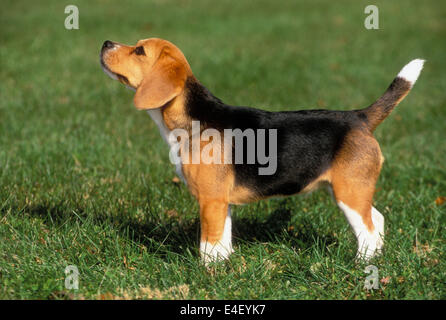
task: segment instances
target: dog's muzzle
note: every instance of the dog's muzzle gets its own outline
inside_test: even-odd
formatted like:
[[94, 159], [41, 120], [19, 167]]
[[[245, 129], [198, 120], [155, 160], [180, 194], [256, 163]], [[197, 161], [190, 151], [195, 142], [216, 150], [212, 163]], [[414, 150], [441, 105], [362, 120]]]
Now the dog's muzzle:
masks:
[[107, 74], [113, 79], [118, 80], [118, 76], [108, 68], [103, 59], [104, 54], [106, 51], [115, 47], [114, 43], [112, 41], [106, 40], [103, 44], [99, 55], [100, 59], [100, 63], [102, 68], [106, 74]]

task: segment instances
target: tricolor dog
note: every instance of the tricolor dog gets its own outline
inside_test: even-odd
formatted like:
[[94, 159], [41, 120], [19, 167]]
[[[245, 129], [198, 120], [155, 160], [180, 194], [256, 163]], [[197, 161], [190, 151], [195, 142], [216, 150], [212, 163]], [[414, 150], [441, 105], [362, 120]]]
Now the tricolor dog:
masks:
[[[177, 165], [177, 171], [199, 203], [201, 232], [200, 253], [205, 263], [228, 258], [233, 251], [231, 236], [231, 205], [244, 204], [265, 198], [309, 192], [322, 185], [329, 185], [339, 207], [344, 213], [358, 240], [358, 258], [367, 260], [382, 250], [384, 231], [384, 217], [372, 204], [375, 187], [383, 162], [380, 147], [372, 133], [409, 92], [420, 74], [424, 61], [419, 59], [413, 60], [403, 68], [382, 96], [367, 108], [349, 111], [311, 110], [276, 112], [270, 112], [253, 108], [227, 105], [217, 98], [196, 79], [183, 53], [174, 45], [166, 40], [152, 38], [138, 41], [134, 47], [105, 40], [100, 55], [100, 62], [106, 73], [135, 91], [134, 104], [138, 110], [146, 110], [155, 122], [166, 142], [172, 145], [171, 132], [180, 129], [192, 135], [193, 123], [199, 123], [199, 133], [209, 129], [222, 133], [229, 129], [252, 130], [258, 139], [262, 128], [276, 133], [275, 170], [269, 174], [259, 174], [259, 170], [266, 165], [257, 158], [254, 162], [232, 161], [218, 163], [200, 162], [182, 162]], [[234, 149], [233, 139], [224, 139], [225, 150]], [[264, 139], [266, 146], [256, 145], [267, 153], [272, 150], [268, 143], [268, 139]], [[198, 143], [199, 151], [206, 148], [206, 141]], [[245, 145], [242, 150], [247, 151], [250, 147]], [[190, 151], [183, 148], [179, 152]]]

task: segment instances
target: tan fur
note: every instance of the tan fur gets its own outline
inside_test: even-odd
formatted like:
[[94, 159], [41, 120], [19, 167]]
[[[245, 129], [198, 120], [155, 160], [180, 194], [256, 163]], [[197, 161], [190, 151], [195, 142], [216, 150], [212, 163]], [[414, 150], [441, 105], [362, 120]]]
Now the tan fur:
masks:
[[245, 204], [259, 200], [264, 199], [259, 197], [258, 197], [253, 190], [247, 188], [242, 186], [235, 186], [230, 192], [229, 198], [229, 202], [232, 204]]
[[346, 138], [344, 146], [335, 159], [331, 169], [331, 182], [336, 200], [341, 201], [359, 213], [370, 232], [374, 231], [374, 226], [371, 218], [372, 200], [375, 189], [375, 185], [381, 169], [382, 161], [382, 154], [378, 143], [375, 139], [369, 132], [358, 130], [353, 130]]
[[222, 238], [228, 207], [228, 202], [224, 200], [214, 199], [204, 199], [202, 198], [200, 202], [200, 212], [201, 234], [201, 241], [206, 241], [211, 244], [215, 244]]
[[317, 178], [308, 184], [301, 192], [302, 193], [308, 193], [316, 190], [320, 188], [324, 185], [329, 185], [331, 182], [332, 172], [331, 168], [330, 168]]

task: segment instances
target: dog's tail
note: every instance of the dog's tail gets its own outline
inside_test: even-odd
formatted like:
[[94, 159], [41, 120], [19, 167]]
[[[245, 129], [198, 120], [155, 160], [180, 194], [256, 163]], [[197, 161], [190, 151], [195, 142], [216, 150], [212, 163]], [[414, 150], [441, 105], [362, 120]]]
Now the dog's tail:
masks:
[[408, 94], [415, 83], [423, 67], [424, 60], [420, 59], [414, 59], [402, 69], [386, 91], [378, 100], [368, 107], [358, 112], [365, 114], [367, 119], [368, 124], [371, 131], [375, 130], [376, 128], [404, 98]]

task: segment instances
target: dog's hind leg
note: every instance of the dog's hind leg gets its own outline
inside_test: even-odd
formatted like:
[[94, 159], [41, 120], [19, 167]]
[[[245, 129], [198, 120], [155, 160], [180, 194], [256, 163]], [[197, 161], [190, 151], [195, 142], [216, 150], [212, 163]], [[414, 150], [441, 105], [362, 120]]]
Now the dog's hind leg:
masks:
[[383, 245], [384, 227], [384, 218], [382, 214], [372, 206], [372, 200], [375, 189], [375, 185], [381, 169], [382, 159], [379, 146], [373, 137], [360, 134], [356, 134], [356, 136], [346, 141], [346, 145], [340, 153], [332, 169], [332, 185], [337, 204], [344, 213], [355, 234], [358, 241], [358, 246], [357, 259], [369, 260], [373, 256], [381, 251]]

